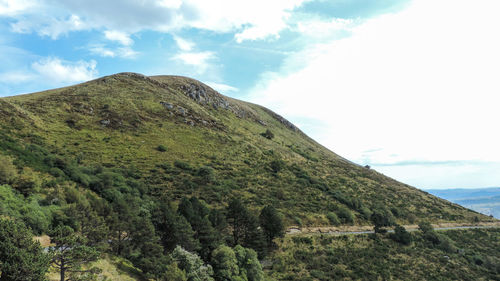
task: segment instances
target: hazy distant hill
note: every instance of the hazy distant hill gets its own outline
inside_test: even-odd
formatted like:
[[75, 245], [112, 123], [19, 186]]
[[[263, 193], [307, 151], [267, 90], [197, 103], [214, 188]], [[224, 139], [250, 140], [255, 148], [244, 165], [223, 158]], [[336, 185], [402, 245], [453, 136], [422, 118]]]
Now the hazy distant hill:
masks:
[[440, 190], [436, 189], [432, 190], [427, 190], [429, 193], [471, 209], [487, 215], [492, 215], [497, 218], [500, 218], [500, 187], [494, 187], [490, 188], [470, 189], [454, 189]]

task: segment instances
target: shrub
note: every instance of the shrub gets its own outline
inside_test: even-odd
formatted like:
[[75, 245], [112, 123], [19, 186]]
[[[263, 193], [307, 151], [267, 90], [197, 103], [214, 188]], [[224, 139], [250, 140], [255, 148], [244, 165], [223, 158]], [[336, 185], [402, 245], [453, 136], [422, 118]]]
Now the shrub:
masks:
[[0, 184], [8, 184], [12, 183], [17, 176], [17, 170], [15, 166], [13, 165], [12, 158], [5, 156], [0, 155]]
[[270, 162], [270, 166], [271, 170], [275, 173], [277, 173], [283, 169], [284, 165], [284, 161], [280, 160], [277, 159]]
[[337, 215], [333, 212], [329, 212], [327, 215], [327, 219], [328, 219], [331, 225], [339, 225], [340, 223], [340, 221]]
[[352, 212], [348, 209], [344, 207], [342, 207], [337, 211], [337, 215], [341, 222], [345, 224], [348, 223], [353, 223], [354, 221], [354, 216]]
[[212, 182], [215, 178], [215, 173], [213, 168], [208, 166], [201, 166], [197, 171], [196, 175], [201, 179], [203, 183], [208, 183]]
[[264, 133], [260, 134], [264, 137], [270, 140], [274, 138], [274, 135], [268, 128]]
[[409, 245], [411, 243], [412, 239], [412, 237], [410, 233], [406, 231], [406, 230], [403, 226], [397, 225], [394, 230], [395, 231], [393, 235], [391, 235], [391, 238], [395, 241], [405, 245]]
[[163, 152], [167, 151], [167, 147], [163, 145], [158, 145], [157, 150], [161, 152]]
[[177, 160], [174, 162], [174, 166], [182, 170], [191, 171], [192, 169], [192, 168], [189, 163], [179, 160]]

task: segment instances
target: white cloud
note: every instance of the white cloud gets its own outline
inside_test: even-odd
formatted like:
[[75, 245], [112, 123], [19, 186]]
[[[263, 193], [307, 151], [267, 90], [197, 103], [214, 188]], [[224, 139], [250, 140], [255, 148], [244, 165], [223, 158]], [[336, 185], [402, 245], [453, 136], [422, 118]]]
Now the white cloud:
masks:
[[[393, 14], [386, 14], [350, 28], [351, 36], [338, 40], [309, 45], [302, 51], [290, 57], [279, 72], [264, 74], [258, 86], [254, 90], [251, 100], [271, 107], [292, 119], [311, 118], [327, 123], [322, 131], [309, 132], [322, 143], [343, 156], [358, 162], [394, 163], [411, 160], [428, 161], [453, 160], [470, 160], [500, 162], [500, 131], [495, 129], [500, 116], [498, 109], [500, 88], [498, 77], [500, 61], [500, 39], [497, 35], [500, 19], [496, 14], [500, 6], [497, 0], [456, 1], [450, 0], [433, 1], [429, 0], [415, 0], [406, 10]], [[380, 148], [375, 152], [365, 152], [374, 148]]]
[[134, 43], [133, 41], [127, 33], [115, 30], [109, 30], [104, 32], [105, 37], [109, 40], [118, 42], [123, 45], [125, 46], [129, 46], [133, 44]]
[[90, 80], [96, 77], [98, 73], [96, 67], [97, 63], [93, 60], [89, 61], [90, 62], [85, 61], [71, 62], [63, 61], [59, 58], [49, 57], [36, 62], [32, 64], [32, 67], [35, 72], [42, 77], [54, 83], [72, 83], [86, 81]]
[[196, 71], [201, 74], [203, 73], [209, 68], [211, 60], [215, 59], [215, 55], [213, 52], [207, 51], [203, 51], [205, 52], [183, 52], [179, 53], [172, 58], [173, 60], [177, 60], [187, 65], [194, 66], [195, 66], [197, 70]]
[[16, 22], [11, 24], [12, 31], [19, 33], [30, 33], [34, 31], [41, 36], [45, 36], [49, 37], [54, 40], [58, 38], [62, 35], [64, 35], [71, 31], [75, 31], [84, 30], [89, 28], [89, 26], [81, 20], [79, 16], [75, 15], [71, 15], [65, 19], [63, 19], [52, 17], [44, 17], [24, 18]]
[[123, 47], [113, 48], [109, 48], [103, 45], [93, 45], [88, 48], [88, 50], [93, 54], [98, 55], [102, 57], [113, 57], [111, 58], [117, 57], [131, 59], [136, 58], [139, 54], [140, 53], [127, 46]]
[[183, 51], [190, 51], [193, 49], [194, 45], [194, 43], [190, 41], [189, 41], [177, 36], [173, 36], [174, 40], [179, 48], [180, 49]]
[[34, 78], [32, 75], [28, 73], [19, 71], [12, 71], [8, 72], [0, 73], [0, 81], [1, 83], [12, 84], [16, 84], [25, 82], [30, 80]]
[[21, 13], [27, 10], [35, 5], [35, 1], [27, 0], [0, 0], [0, 16], [13, 16]]
[[[55, 39], [60, 35], [72, 31], [86, 29], [103, 29], [119, 33], [108, 34], [113, 38], [125, 45], [131, 45], [129, 38], [122, 35], [131, 34], [144, 30], [152, 30], [170, 32], [187, 28], [194, 28], [218, 32], [236, 32], [235, 37], [237, 41], [264, 39], [270, 37], [278, 37], [280, 32], [287, 27], [291, 12], [308, 0], [278, 0], [274, 1], [256, 0], [252, 1], [240, 0], [216, 0], [212, 1], [198, 0], [110, 0], [106, 1], [96, 0], [39, 0], [39, 9], [27, 9], [11, 0], [0, 0], [0, 13], [9, 14], [19, 20], [12, 26], [15, 32], [30, 32], [37, 31], [42, 35], [47, 35]], [[68, 17], [79, 20], [79, 25], [67, 20], [60, 20]], [[43, 32], [38, 31], [40, 26], [45, 27]]]
[[237, 92], [240, 90], [237, 88], [226, 84], [214, 82], [205, 82], [205, 84], [206, 84], [217, 91], [222, 93], [223, 94], [229, 92]]

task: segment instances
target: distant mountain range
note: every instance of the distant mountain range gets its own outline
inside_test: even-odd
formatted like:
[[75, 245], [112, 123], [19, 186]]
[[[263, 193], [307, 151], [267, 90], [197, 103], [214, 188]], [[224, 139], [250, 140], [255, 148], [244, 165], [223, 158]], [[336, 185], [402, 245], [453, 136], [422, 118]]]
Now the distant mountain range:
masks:
[[455, 203], [459, 204], [465, 207], [487, 215], [491, 215], [496, 218], [500, 218], [500, 187], [494, 187], [490, 188], [468, 189], [450, 189], [442, 190], [438, 189], [426, 190], [428, 192], [434, 195]]

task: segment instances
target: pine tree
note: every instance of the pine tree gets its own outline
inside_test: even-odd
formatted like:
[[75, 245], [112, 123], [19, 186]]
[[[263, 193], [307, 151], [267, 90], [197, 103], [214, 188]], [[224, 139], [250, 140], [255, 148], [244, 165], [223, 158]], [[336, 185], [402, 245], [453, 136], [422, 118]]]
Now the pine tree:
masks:
[[46, 280], [45, 275], [49, 266], [50, 257], [44, 253], [39, 243], [33, 240], [33, 236], [29, 230], [22, 224], [17, 222], [0, 218], [0, 279], [14, 281]]
[[95, 273], [94, 269], [88, 269], [86, 270], [82, 269], [82, 265], [97, 260], [99, 256], [99, 252], [93, 247], [86, 246], [85, 238], [78, 234], [69, 226], [59, 226], [51, 232], [51, 242], [56, 245], [49, 249], [49, 253], [52, 257], [52, 266], [60, 272], [60, 281], [67, 281], [67, 274]]

